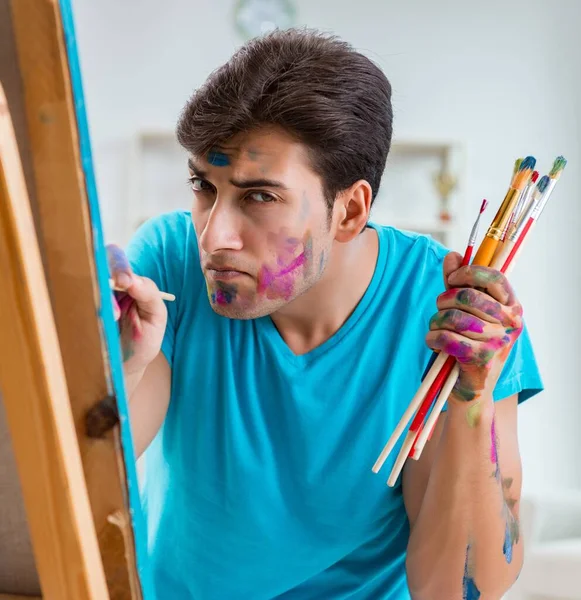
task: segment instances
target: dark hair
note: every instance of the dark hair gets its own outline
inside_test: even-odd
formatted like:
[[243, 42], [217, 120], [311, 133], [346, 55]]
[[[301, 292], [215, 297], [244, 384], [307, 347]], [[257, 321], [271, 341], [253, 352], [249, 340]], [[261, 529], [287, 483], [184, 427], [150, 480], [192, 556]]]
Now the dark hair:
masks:
[[234, 135], [266, 125], [279, 125], [308, 147], [313, 169], [321, 176], [328, 205], [332, 206], [337, 194], [361, 178], [367, 180], [372, 188], [372, 199], [376, 198], [391, 143], [392, 125], [391, 86], [381, 69], [349, 44], [334, 36], [307, 29], [291, 29], [274, 32], [252, 40], [238, 50], [228, 62], [213, 72], [187, 103], [177, 123], [177, 137], [180, 144], [193, 155], [202, 156]]

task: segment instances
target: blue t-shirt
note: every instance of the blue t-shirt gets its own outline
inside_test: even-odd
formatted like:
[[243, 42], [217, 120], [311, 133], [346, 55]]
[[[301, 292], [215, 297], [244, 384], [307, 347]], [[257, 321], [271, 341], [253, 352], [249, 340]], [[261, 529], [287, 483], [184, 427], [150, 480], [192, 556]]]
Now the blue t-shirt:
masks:
[[[372, 224], [379, 237], [379, 253], [374, 274], [366, 293], [344, 325], [326, 342], [304, 355], [294, 356], [268, 316], [253, 320], [233, 320], [215, 314], [209, 304], [190, 213], [176, 212], [150, 220], [138, 231], [127, 251], [136, 272], [152, 278], [162, 290], [176, 294], [176, 302], [168, 304], [169, 318], [162, 349], [172, 368], [171, 400], [163, 426], [146, 452], [142, 493], [157, 600], [343, 600], [409, 600], [404, 567], [409, 530], [400, 481], [392, 490], [385, 483], [400, 446], [394, 451], [378, 476], [370, 469], [417, 388], [430, 354], [424, 341], [438, 294], [443, 291], [442, 262], [447, 250], [430, 238]], [[494, 394], [497, 400], [519, 393], [521, 401], [543, 389], [526, 329], [512, 350]]]

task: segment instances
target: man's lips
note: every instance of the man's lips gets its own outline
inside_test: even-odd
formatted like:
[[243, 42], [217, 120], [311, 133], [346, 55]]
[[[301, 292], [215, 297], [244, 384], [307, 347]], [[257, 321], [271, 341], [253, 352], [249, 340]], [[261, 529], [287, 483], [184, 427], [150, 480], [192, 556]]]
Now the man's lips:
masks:
[[224, 281], [231, 280], [243, 276], [248, 276], [248, 273], [228, 266], [227, 267], [209, 266], [205, 268], [207, 273], [213, 280]]

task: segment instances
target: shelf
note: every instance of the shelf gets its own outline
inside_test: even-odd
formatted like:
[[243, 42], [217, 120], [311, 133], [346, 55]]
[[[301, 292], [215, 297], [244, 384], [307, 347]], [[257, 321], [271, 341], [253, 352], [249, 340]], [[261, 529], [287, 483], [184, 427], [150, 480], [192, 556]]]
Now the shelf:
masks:
[[432, 221], [422, 221], [404, 220], [396, 218], [390, 219], [383, 218], [382, 221], [395, 228], [410, 231], [415, 231], [421, 233], [430, 232], [446, 234], [454, 232], [456, 227], [454, 222], [445, 223], [436, 220]]
[[421, 140], [416, 141], [412, 140], [402, 140], [400, 141], [394, 140], [391, 146], [390, 154], [432, 155], [445, 156], [459, 146], [459, 143], [451, 141], [449, 142]]

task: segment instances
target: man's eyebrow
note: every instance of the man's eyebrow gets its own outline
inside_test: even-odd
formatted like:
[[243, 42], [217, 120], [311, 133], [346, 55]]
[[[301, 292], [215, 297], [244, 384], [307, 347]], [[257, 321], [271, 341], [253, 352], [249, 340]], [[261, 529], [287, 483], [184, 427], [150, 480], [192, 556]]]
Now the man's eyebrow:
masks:
[[[258, 179], [237, 180], [231, 179], [229, 180], [230, 184], [241, 189], [255, 188], [260, 187], [268, 187], [286, 190], [289, 189], [281, 182], [265, 178], [256, 178]], [[195, 165], [191, 159], [188, 159], [188, 168], [194, 175], [203, 179], [207, 179], [207, 172]]]

